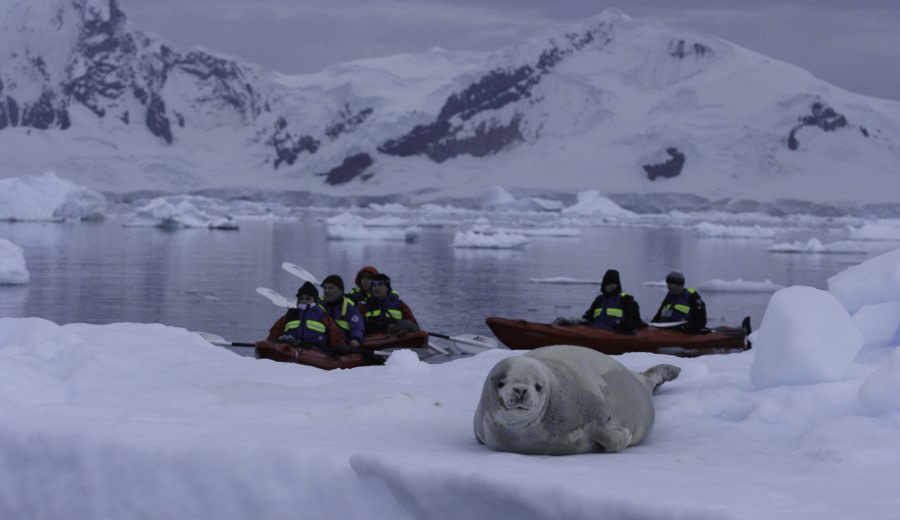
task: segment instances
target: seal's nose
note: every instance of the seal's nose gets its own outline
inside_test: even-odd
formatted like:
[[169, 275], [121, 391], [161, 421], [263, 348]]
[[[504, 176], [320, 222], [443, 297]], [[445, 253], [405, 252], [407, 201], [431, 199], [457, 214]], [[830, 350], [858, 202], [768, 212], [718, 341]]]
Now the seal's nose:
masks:
[[503, 397], [504, 402], [507, 408], [528, 408], [530, 401], [529, 389], [527, 385], [507, 385]]

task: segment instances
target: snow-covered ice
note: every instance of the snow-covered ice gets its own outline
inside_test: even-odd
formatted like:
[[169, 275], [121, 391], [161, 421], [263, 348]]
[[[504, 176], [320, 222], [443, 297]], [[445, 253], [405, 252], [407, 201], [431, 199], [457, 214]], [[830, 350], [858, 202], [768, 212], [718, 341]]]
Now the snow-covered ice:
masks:
[[209, 200], [203, 197], [197, 197], [175, 196], [176, 197], [162, 197], [153, 199], [139, 209], [125, 221], [124, 225], [139, 227], [183, 228], [203, 228], [229, 230], [239, 229], [239, 225], [228, 215], [214, 215], [200, 209], [198, 205], [204, 202], [209, 206]]
[[79, 186], [67, 180], [59, 178], [54, 172], [47, 172], [42, 175], [14, 177], [0, 180], [0, 220], [23, 221], [58, 221], [70, 219], [77, 220], [103, 218], [106, 207], [106, 200], [102, 193]]
[[865, 253], [865, 249], [855, 242], [847, 240], [824, 244], [817, 238], [811, 238], [805, 243], [801, 242], [779, 243], [770, 245], [767, 250], [772, 252], [791, 253], [835, 254], [852, 254]]
[[30, 279], [30, 274], [26, 267], [26, 263], [23, 249], [19, 246], [5, 239], [0, 238], [0, 285], [27, 284]]
[[[775, 293], [749, 352], [685, 359], [637, 352], [618, 357], [627, 367], [640, 370], [664, 361], [682, 367], [682, 375], [655, 395], [656, 425], [646, 441], [621, 453], [551, 457], [496, 453], [475, 441], [472, 420], [484, 378], [495, 363], [517, 351], [497, 350], [437, 365], [424, 364], [409, 353], [397, 353], [383, 366], [331, 372], [239, 356], [204, 341], [199, 334], [158, 324], [60, 325], [38, 318], [0, 318], [0, 508], [3, 518], [298, 518], [580, 518], [895, 519], [900, 502], [896, 487], [900, 450], [900, 340], [883, 332], [897, 325], [897, 315], [886, 311], [900, 303], [900, 253], [897, 249], [833, 276], [828, 291], [792, 286]], [[856, 288], [852, 299], [844, 292], [847, 285]], [[862, 319], [864, 309], [882, 309]]]
[[451, 246], [455, 248], [484, 249], [515, 249], [525, 247], [529, 242], [528, 238], [520, 234], [513, 234], [502, 232], [497, 232], [491, 233], [474, 230], [456, 232]]
[[693, 231], [696, 236], [711, 238], [761, 238], [768, 239], [773, 238], [776, 234], [776, 229], [762, 227], [758, 225], [750, 226], [742, 226], [728, 225], [709, 222], [701, 222], [694, 226]]
[[900, 220], [894, 219], [885, 219], [878, 222], [866, 222], [858, 226], [852, 226], [849, 231], [850, 238], [858, 240], [900, 240]]

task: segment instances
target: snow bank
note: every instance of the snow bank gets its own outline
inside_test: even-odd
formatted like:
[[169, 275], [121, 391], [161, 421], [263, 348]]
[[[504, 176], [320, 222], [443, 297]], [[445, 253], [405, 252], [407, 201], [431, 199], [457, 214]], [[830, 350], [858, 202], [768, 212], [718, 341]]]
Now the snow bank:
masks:
[[866, 378], [859, 390], [858, 395], [865, 409], [871, 414], [885, 414], [900, 412], [900, 399], [896, 398], [900, 395], [900, 351], [894, 350], [890, 364], [881, 368]]
[[877, 348], [900, 344], [900, 298], [896, 301], [865, 305], [852, 315], [857, 328], [863, 335], [866, 347]]
[[0, 285], [24, 284], [28, 283], [30, 279], [30, 275], [26, 267], [23, 248], [5, 239], [0, 238]]
[[846, 307], [849, 312], [854, 313], [866, 304], [900, 301], [900, 248], [872, 258], [859, 265], [851, 267], [827, 280], [828, 290]]
[[28, 176], [4, 179], [0, 179], [0, 220], [37, 221], [57, 221], [71, 219], [98, 219], [104, 216], [106, 205], [106, 198], [99, 192], [78, 186], [71, 182], [60, 178], [52, 171], [40, 176]]
[[750, 373], [750, 381], [758, 389], [784, 385], [804, 385], [835, 381], [843, 377], [865, 341], [855, 326], [849, 314], [835, 297], [828, 293], [814, 288], [795, 286], [778, 291], [772, 297], [764, 315], [759, 329], [752, 339], [755, 356]]

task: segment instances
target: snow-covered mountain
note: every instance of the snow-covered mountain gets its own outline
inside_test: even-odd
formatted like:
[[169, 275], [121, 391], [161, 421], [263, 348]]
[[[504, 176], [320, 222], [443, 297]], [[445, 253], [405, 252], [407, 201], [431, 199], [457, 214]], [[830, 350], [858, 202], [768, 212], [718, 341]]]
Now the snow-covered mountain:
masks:
[[869, 211], [897, 214], [896, 193], [900, 192], [900, 103], [864, 97], [834, 87], [797, 68], [718, 39], [639, 22], [616, 10], [492, 53], [451, 52], [441, 49], [342, 64], [311, 75], [285, 76], [202, 49], [180, 50], [131, 26], [116, 0], [15, 0], [0, 28], [0, 178], [51, 171], [84, 186], [114, 193], [148, 190], [174, 192], [206, 191], [255, 198], [286, 196], [327, 203], [338, 199], [399, 198], [412, 203], [474, 196], [495, 184], [515, 194], [568, 197], [584, 189], [598, 189], [626, 207], [647, 210], [718, 208], [729, 210]]

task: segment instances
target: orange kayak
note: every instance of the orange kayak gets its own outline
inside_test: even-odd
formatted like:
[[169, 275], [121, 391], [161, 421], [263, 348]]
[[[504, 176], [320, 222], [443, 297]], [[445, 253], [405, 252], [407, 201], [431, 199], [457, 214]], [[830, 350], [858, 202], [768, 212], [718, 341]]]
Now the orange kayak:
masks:
[[750, 319], [746, 317], [741, 327], [721, 327], [713, 329], [706, 333], [688, 333], [664, 328], [648, 327], [639, 329], [632, 334], [620, 333], [601, 329], [586, 325], [560, 325], [494, 317], [490, 317], [485, 320], [496, 337], [512, 350], [528, 350], [551, 345], [573, 345], [587, 347], [612, 356], [629, 352], [647, 352], [674, 355], [682, 357], [694, 357], [702, 355], [742, 352], [751, 348], [747, 337], [750, 331]]
[[374, 333], [366, 336], [365, 342], [362, 348], [365, 352], [355, 352], [343, 353], [335, 351], [329, 352], [314, 348], [297, 347], [284, 343], [273, 341], [260, 341], [255, 344], [256, 359], [267, 359], [275, 361], [296, 363], [311, 366], [325, 370], [342, 369], [383, 364], [384, 359], [374, 352], [394, 348], [423, 349], [427, 347], [429, 333], [422, 331], [418, 332], [403, 332], [395, 334]]

